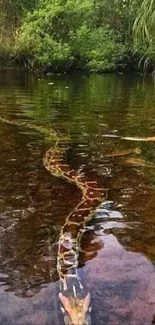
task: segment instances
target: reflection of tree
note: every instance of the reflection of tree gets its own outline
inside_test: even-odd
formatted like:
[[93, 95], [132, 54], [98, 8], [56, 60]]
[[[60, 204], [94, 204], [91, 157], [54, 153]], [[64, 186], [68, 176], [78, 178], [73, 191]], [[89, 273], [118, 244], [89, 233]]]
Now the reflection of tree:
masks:
[[[50, 211], [48, 212], [48, 206], [44, 205], [40, 212], [40, 207], [36, 208], [37, 201], [36, 203], [34, 199], [33, 206], [35, 212], [31, 213], [26, 210], [21, 210], [24, 218], [23, 220], [19, 220], [13, 229], [7, 229], [1, 239], [1, 254], [2, 272], [8, 275], [10, 277], [5, 281], [9, 286], [9, 290], [14, 290], [16, 294], [26, 296], [35, 294], [43, 283], [51, 282], [58, 280], [58, 277], [56, 269], [57, 253], [57, 245], [59, 237], [60, 227], [65, 220], [61, 221], [61, 211], [60, 206], [55, 207], [54, 212], [50, 205]], [[85, 245], [82, 245], [84, 257], [81, 254], [80, 261], [80, 265], [84, 266], [85, 262], [86, 261], [95, 257], [98, 249], [102, 248], [101, 241], [97, 243], [93, 238], [93, 233], [88, 233], [88, 231], [84, 237]], [[70, 198], [73, 194], [73, 189], [68, 194]], [[42, 197], [42, 204], [45, 203], [46, 198]], [[57, 221], [50, 220], [54, 217]], [[50, 218], [46, 218], [48, 214]], [[67, 198], [63, 197], [66, 201]], [[63, 219], [65, 219], [64, 215]]]
[[140, 168], [134, 168], [130, 167], [126, 168], [122, 167], [120, 170], [120, 164], [117, 171], [114, 173], [109, 185], [111, 189], [110, 194], [111, 199], [115, 202], [116, 205], [120, 206], [120, 210], [124, 216], [125, 227], [117, 227], [105, 231], [108, 233], [112, 233], [116, 236], [119, 241], [126, 249], [134, 252], [138, 252], [143, 254], [155, 264], [155, 231], [154, 233], [155, 221], [154, 215], [155, 207], [155, 194], [154, 183], [152, 183], [152, 187], [150, 187], [150, 183], [146, 177], [145, 172], [149, 175], [148, 169]]
[[[153, 108], [154, 98], [154, 88], [148, 79], [147, 84], [139, 77], [135, 78], [115, 75], [93, 76], [84, 78], [80, 76], [53, 76], [54, 85], [49, 85], [49, 79], [39, 81], [30, 77], [25, 77], [20, 75], [19, 78], [7, 78], [2, 82], [3, 86], [0, 91], [1, 114], [5, 117], [28, 121], [49, 127], [55, 126], [62, 135], [70, 134], [70, 152], [67, 156], [74, 167], [85, 171], [87, 175], [99, 178], [102, 185], [110, 188], [109, 199], [115, 202], [124, 216], [124, 220], [129, 227], [118, 229], [114, 228], [105, 230], [115, 234], [120, 242], [129, 250], [142, 252], [154, 262], [154, 182], [155, 176], [153, 170], [126, 167], [121, 158], [106, 158], [105, 154], [115, 150], [134, 148], [135, 144], [111, 138], [104, 138], [105, 134], [115, 134], [130, 135], [150, 136], [153, 129], [153, 121], [155, 112]], [[19, 289], [23, 292], [30, 288], [38, 288], [42, 283], [56, 280], [56, 258], [58, 234], [67, 214], [73, 209], [80, 197], [75, 189], [63, 181], [54, 178], [45, 171], [42, 165], [42, 158], [47, 146], [52, 144], [45, 140], [44, 136], [33, 130], [21, 129], [17, 131], [16, 127], [10, 126], [0, 129], [1, 135], [1, 148], [4, 154], [0, 156], [1, 167], [0, 174], [1, 178], [0, 187], [2, 194], [0, 206], [1, 210], [0, 222], [4, 231], [1, 235], [1, 253], [2, 271], [9, 275], [8, 283], [11, 290]], [[86, 233], [82, 240], [83, 251], [80, 255], [80, 266], [84, 265], [86, 261], [95, 257], [98, 251], [102, 246], [102, 242], [98, 241], [93, 228]], [[137, 144], [141, 147], [143, 159], [154, 161], [154, 147], [150, 144]]]
[[[2, 187], [7, 184], [3, 189], [3, 203], [5, 210], [1, 209], [0, 220], [2, 230], [0, 256], [1, 254], [1, 272], [9, 276], [5, 281], [8, 286], [8, 290], [13, 290], [16, 294], [26, 296], [31, 296], [37, 292], [42, 284], [58, 280], [56, 269], [57, 253], [57, 246], [60, 229], [67, 215], [76, 205], [80, 198], [75, 187], [68, 184], [63, 181], [49, 175], [42, 165], [42, 149], [37, 143], [37, 138], [34, 145], [29, 146], [29, 135], [31, 138], [31, 133], [27, 136], [27, 140], [19, 135], [16, 128], [4, 125], [5, 135], [10, 136], [12, 140], [12, 154], [10, 158], [10, 150], [5, 150], [6, 141], [4, 137], [4, 149], [2, 146], [2, 159], [7, 161], [1, 171], [3, 175]], [[93, 243], [92, 248], [93, 252], [101, 247]], [[90, 254], [90, 259], [95, 256]], [[11, 162], [13, 160], [13, 167]]]
[[[2, 272], [9, 275], [7, 282], [10, 289], [18, 292], [33, 288], [44, 282], [53, 281], [56, 275], [56, 255], [57, 249], [56, 245], [61, 225], [63, 224], [65, 217], [78, 201], [78, 195], [70, 201], [70, 204], [66, 204], [68, 198], [72, 196], [73, 188], [61, 180], [53, 179], [45, 170], [42, 164], [43, 151], [40, 142], [40, 137], [35, 137], [31, 129], [27, 135], [27, 140], [24, 135], [19, 134], [21, 127], [17, 132], [17, 127], [5, 125], [1, 126], [1, 139], [3, 139], [1, 147], [1, 167], [0, 172], [1, 178], [0, 187], [1, 197], [0, 214], [1, 236], [0, 260]], [[32, 136], [34, 143], [31, 143]]]
[[[155, 264], [155, 245], [154, 247], [155, 239], [155, 221], [154, 217], [155, 205], [155, 190], [151, 190], [144, 187], [141, 191], [137, 191], [137, 193], [131, 197], [130, 201], [125, 209], [128, 209], [128, 221], [135, 216], [135, 225], [134, 224], [134, 220], [131, 221], [130, 226], [125, 229], [123, 234], [118, 231], [117, 236], [122, 245], [129, 249], [129, 250], [142, 253]], [[137, 225], [136, 223], [137, 219]], [[133, 222], [133, 227], [132, 225]]]
[[[9, 286], [9, 290], [14, 290], [18, 294], [26, 294], [27, 290], [31, 288], [31, 293], [40, 288], [38, 287], [42, 284], [50, 281], [50, 272], [52, 272], [51, 280], [54, 281], [57, 279], [56, 274], [56, 243], [58, 239], [58, 233], [55, 228], [49, 225], [45, 224], [41, 225], [41, 219], [40, 224], [37, 216], [33, 213], [25, 222], [21, 222], [15, 227], [14, 232], [12, 237], [10, 236], [10, 232], [6, 231], [4, 240], [2, 238], [2, 248], [1, 253], [3, 260], [2, 264], [2, 268], [4, 273], [10, 275], [6, 282]], [[33, 223], [30, 219], [34, 218]]]

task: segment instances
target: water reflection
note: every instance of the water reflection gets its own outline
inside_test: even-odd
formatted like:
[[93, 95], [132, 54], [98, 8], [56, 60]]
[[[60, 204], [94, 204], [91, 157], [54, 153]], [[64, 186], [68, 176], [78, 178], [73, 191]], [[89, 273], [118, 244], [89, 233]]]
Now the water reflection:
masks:
[[[127, 75], [129, 76], [109, 75], [84, 77], [80, 75], [72, 76], [54, 76], [45, 78], [16, 73], [16, 75], [4, 74], [0, 79], [0, 115], [6, 118], [32, 123], [49, 128], [54, 126], [58, 131], [60, 137], [66, 137], [66, 158], [70, 164], [71, 168], [75, 168], [86, 174], [91, 179], [97, 179], [108, 192], [108, 198], [96, 212], [95, 216], [85, 228], [81, 244], [79, 268], [81, 273], [85, 272], [86, 281], [92, 294], [94, 307], [93, 316], [94, 325], [106, 323], [131, 324], [149, 324], [155, 305], [153, 298], [155, 249], [154, 227], [155, 195], [155, 143], [137, 142], [127, 142], [118, 136], [128, 136], [145, 137], [154, 135], [154, 126], [155, 114], [154, 105], [155, 99], [154, 84], [150, 78], [143, 80], [141, 76]], [[10, 320], [13, 316], [15, 324], [37, 324], [50, 323], [58, 325], [61, 321], [58, 309], [55, 304], [58, 278], [56, 270], [57, 244], [60, 230], [68, 214], [80, 200], [81, 195], [76, 187], [50, 175], [43, 167], [42, 158], [46, 151], [53, 143], [41, 133], [34, 129], [0, 124], [1, 150], [0, 161], [0, 272], [3, 316], [1, 324], [11, 324]], [[37, 302], [38, 308], [35, 315], [34, 310], [27, 316], [20, 297], [26, 297]], [[142, 160], [147, 163], [143, 165], [126, 162], [127, 157], [123, 152], [129, 150], [129, 158]], [[3, 308], [7, 292], [9, 292], [9, 299], [10, 311]], [[15, 301], [18, 306], [18, 313], [16, 313], [14, 305]], [[134, 302], [138, 311], [137, 316], [134, 310]], [[11, 292], [16, 293], [16, 299], [12, 296]], [[146, 316], [142, 313], [145, 305]], [[104, 313], [100, 310], [103, 303]], [[49, 308], [53, 308], [53, 317]], [[145, 278], [147, 273], [150, 283]], [[50, 305], [45, 296], [51, 301]], [[135, 276], [135, 269], [139, 271]], [[145, 293], [147, 287], [147, 294], [144, 299]], [[27, 308], [31, 309], [29, 302]], [[118, 154], [109, 155], [113, 152]]]

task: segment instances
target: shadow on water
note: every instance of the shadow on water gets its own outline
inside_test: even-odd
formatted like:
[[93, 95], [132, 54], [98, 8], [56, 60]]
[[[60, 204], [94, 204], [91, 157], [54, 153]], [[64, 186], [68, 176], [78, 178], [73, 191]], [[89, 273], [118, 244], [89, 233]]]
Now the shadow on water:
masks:
[[[121, 137], [147, 137], [154, 136], [155, 128], [155, 112], [154, 105], [155, 99], [154, 84], [151, 79], [135, 75], [73, 76], [61, 75], [41, 78], [19, 73], [2, 75], [0, 79], [0, 116], [48, 128], [55, 127], [66, 145], [66, 157], [71, 167], [79, 170], [91, 179], [97, 179], [107, 191], [108, 197], [97, 210], [94, 217], [85, 228], [81, 243], [79, 267], [79, 271], [91, 293], [93, 306], [92, 317], [93, 325], [128, 324], [144, 325], [151, 324], [152, 316], [155, 311], [155, 270], [154, 266], [155, 256], [154, 213], [155, 209], [155, 142], [133, 141], [122, 140]], [[56, 270], [57, 246], [60, 230], [67, 216], [80, 200], [81, 194], [76, 187], [49, 174], [43, 166], [42, 159], [47, 149], [54, 145], [54, 141], [50, 139], [44, 134], [25, 126], [15, 126], [0, 123], [0, 148], [0, 303], [0, 324], [50, 324], [57, 325], [62, 323], [57, 301], [58, 287], [58, 276]]]

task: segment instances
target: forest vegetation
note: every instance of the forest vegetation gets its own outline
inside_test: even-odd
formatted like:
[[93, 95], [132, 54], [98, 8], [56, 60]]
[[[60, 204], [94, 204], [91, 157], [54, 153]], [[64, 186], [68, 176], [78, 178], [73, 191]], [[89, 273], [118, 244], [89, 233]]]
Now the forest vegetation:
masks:
[[99, 72], [114, 71], [126, 71], [135, 69], [139, 66], [150, 69], [154, 66], [155, 52], [155, 0], [1, 0], [0, 5], [0, 67], [17, 65], [31, 70], [56, 71], [65, 71], [82, 70]]

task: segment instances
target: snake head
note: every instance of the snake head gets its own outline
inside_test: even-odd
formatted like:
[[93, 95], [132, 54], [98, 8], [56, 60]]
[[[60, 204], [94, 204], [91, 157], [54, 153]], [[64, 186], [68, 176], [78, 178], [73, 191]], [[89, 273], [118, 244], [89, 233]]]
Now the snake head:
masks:
[[88, 293], [86, 297], [82, 299], [67, 297], [61, 293], [60, 292], [59, 297], [64, 308], [64, 311], [63, 311], [65, 315], [64, 318], [65, 325], [91, 325], [91, 321], [90, 314], [91, 310], [90, 303], [90, 294]]

